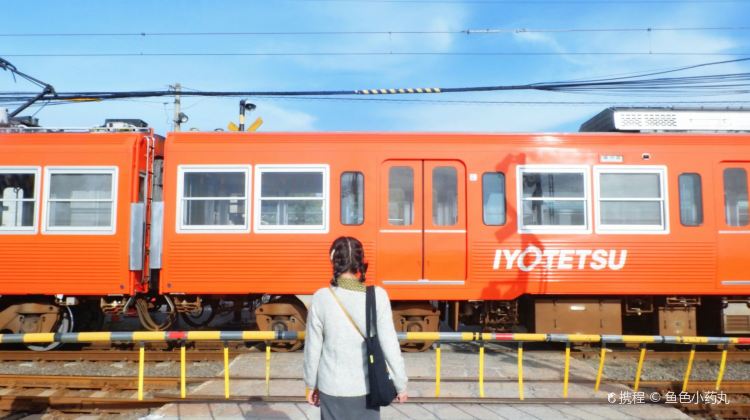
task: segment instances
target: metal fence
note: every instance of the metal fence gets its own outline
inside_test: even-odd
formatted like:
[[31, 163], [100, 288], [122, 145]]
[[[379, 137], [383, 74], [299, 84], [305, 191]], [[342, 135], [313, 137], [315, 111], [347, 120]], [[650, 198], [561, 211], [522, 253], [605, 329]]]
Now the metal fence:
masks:
[[[608, 344], [639, 344], [640, 350], [633, 387], [637, 392], [648, 344], [669, 344], [690, 346], [690, 353], [685, 371], [682, 391], [687, 390], [697, 345], [718, 346], [722, 352], [714, 390], [719, 391], [725, 370], [729, 345], [750, 345], [750, 337], [713, 337], [679, 336], [561, 334], [505, 333], [439, 332], [398, 332], [398, 340], [420, 342], [435, 341], [435, 397], [440, 397], [441, 365], [441, 343], [452, 342], [473, 342], [479, 345], [479, 358], [478, 381], [480, 398], [484, 398], [484, 363], [486, 343], [515, 343], [517, 347], [518, 375], [518, 399], [524, 400], [523, 343], [565, 343], [565, 352], [563, 382], [563, 398], [568, 396], [571, 344], [578, 343], [600, 344], [600, 359], [593, 391], [599, 390], [606, 358], [606, 348]], [[0, 343], [33, 344], [57, 342], [66, 343], [89, 343], [104, 342], [135, 343], [139, 345], [138, 400], [143, 400], [145, 342], [171, 342], [179, 345], [181, 357], [180, 374], [180, 397], [186, 399], [186, 343], [197, 341], [223, 342], [225, 399], [230, 399], [229, 352], [228, 342], [283, 341], [304, 340], [304, 332], [272, 331], [171, 331], [160, 332], [137, 331], [131, 332], [30, 333], [26, 334], [0, 334]], [[266, 394], [269, 395], [270, 379], [271, 347], [265, 346], [265, 372]]]

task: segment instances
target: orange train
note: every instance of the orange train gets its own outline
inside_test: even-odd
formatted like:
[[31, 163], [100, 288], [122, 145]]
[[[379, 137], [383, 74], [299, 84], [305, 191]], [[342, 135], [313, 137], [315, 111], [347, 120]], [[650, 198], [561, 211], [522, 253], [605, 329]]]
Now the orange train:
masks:
[[609, 109], [583, 127], [594, 132], [556, 134], [301, 133], [173, 132], [163, 139], [146, 128], [116, 126], [81, 132], [10, 129], [0, 132], [0, 271], [0, 330], [16, 333], [99, 329], [103, 314], [136, 313], [145, 329], [169, 329], [180, 314], [190, 325], [199, 326], [227, 307], [252, 309], [260, 329], [304, 330], [307, 298], [331, 278], [327, 249], [334, 238], [345, 234], [363, 241], [369, 262], [368, 282], [385, 287], [394, 301], [394, 321], [400, 330], [435, 331], [440, 326], [505, 331], [530, 330], [548, 333], [655, 333], [671, 335], [750, 334], [750, 218], [748, 200], [750, 137], [746, 132], [747, 112], [725, 113], [720, 117], [737, 124], [719, 132], [659, 132], [632, 132], [645, 127], [628, 127], [619, 133], [596, 126], [603, 121], [665, 125], [679, 131], [679, 121], [716, 120], [694, 111]]

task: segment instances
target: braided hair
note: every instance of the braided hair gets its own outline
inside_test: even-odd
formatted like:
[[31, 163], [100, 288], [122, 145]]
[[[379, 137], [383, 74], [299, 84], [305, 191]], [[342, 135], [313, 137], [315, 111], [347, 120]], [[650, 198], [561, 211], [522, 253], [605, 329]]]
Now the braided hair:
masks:
[[336, 239], [331, 246], [329, 252], [333, 270], [333, 276], [330, 283], [334, 286], [338, 286], [338, 277], [344, 273], [350, 272], [355, 274], [359, 273], [359, 281], [364, 283], [366, 279], [366, 272], [369, 264], [365, 261], [364, 249], [360, 241], [355, 238], [346, 236], [343, 236]]

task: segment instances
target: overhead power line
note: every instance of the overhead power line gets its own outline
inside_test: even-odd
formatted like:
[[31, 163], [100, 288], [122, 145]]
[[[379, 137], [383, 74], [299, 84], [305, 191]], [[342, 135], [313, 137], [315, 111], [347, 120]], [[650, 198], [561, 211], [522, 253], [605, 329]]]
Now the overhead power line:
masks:
[[[672, 94], [678, 95], [693, 92], [710, 95], [727, 94], [750, 94], [750, 73], [738, 73], [703, 76], [640, 79], [630, 80], [622, 78], [570, 82], [538, 83], [519, 85], [473, 86], [468, 87], [402, 88], [380, 89], [300, 91], [183, 91], [180, 95], [187, 96], [220, 97], [246, 97], [267, 96], [290, 97], [313, 96], [335, 96], [354, 95], [371, 96], [401, 94], [423, 94], [489, 92], [508, 91], [549, 91], [575, 93], [642, 93], [667, 95]], [[58, 92], [52, 101], [93, 101], [117, 99], [173, 96], [176, 92], [169, 90], [164, 91], [125, 91], [119, 92], [105, 91], [83, 92]], [[18, 100], [18, 95], [12, 95], [13, 100]], [[0, 92], [0, 100], [4, 96]]]
[[61, 58], [72, 57], [76, 58], [93, 57], [244, 57], [292, 57], [297, 56], [301, 57], [308, 56], [379, 56], [471, 56], [485, 57], [502, 56], [693, 56], [716, 57], [748, 56], [750, 52], [733, 52], [665, 51], [593, 51], [549, 52], [490, 51], [480, 52], [462, 52], [396, 51], [383, 51], [361, 52], [352, 51], [336, 52], [330, 51], [328, 52], [249, 52], [243, 53], [233, 52], [219, 53], [201, 52], [186, 52], [178, 53], [156, 52], [93, 53], [18, 53], [0, 54], [5, 57], [22, 58]]
[[[502, 100], [461, 100], [439, 99], [415, 99], [372, 97], [367, 98], [359, 97], [269, 97], [259, 96], [258, 98], [269, 100], [322, 101], [335, 101], [355, 103], [382, 102], [380, 103], [426, 104], [472, 106], [522, 106], [526, 105], [543, 106], [591, 106], [595, 105], [616, 106], [667, 106], [690, 105], [694, 106], [741, 105], [750, 104], [750, 100], [689, 100], [633, 101], [616, 100], [612, 101], [544, 101]], [[116, 101], [124, 101], [157, 105], [165, 105], [163, 101], [150, 101], [134, 99], [112, 99]], [[70, 103], [64, 102], [53, 103], [45, 102], [43, 106], [54, 106], [67, 105]], [[211, 99], [235, 99], [228, 97], [217, 97]], [[12, 105], [17, 102], [5, 102]]]
[[491, 4], [506, 5], [510, 4], [519, 5], [540, 5], [559, 4], [563, 5], [572, 4], [605, 4], [609, 5], [616, 4], [622, 5], [633, 4], [679, 4], [692, 3], [703, 4], [740, 3], [746, 0], [618, 0], [620, 1], [612, 0], [286, 0], [289, 1], [305, 3], [326, 2], [349, 3], [408, 3], [417, 4], [421, 3], [428, 4], [432, 3], [439, 4], [482, 4], [493, 5]]
[[321, 31], [248, 31], [229, 32], [225, 31], [216, 32], [206, 31], [174, 32], [56, 32], [0, 33], [0, 37], [28, 38], [33, 37], [138, 37], [142, 38], [153, 37], [236, 37], [259, 36], [329, 36], [384, 35], [482, 35], [505, 34], [544, 33], [573, 33], [610, 32], [614, 33], [631, 32], [693, 32], [716, 31], [745, 31], [750, 30], [750, 26], [714, 26], [712, 27], [618, 27], [608, 28], [602, 27], [580, 28], [484, 28], [453, 30], [395, 30]]
[[[535, 83], [516, 85], [499, 85], [452, 87], [402, 88], [381, 89], [270, 91], [205, 91], [189, 90], [181, 91], [181, 96], [222, 97], [326, 97], [340, 96], [381, 97], [387, 95], [417, 94], [459, 93], [514, 91], [543, 91], [596, 94], [627, 94], [672, 95], [699, 94], [703, 96], [709, 96], [750, 93], [750, 72], [678, 77], [652, 77], [698, 68], [750, 61], [750, 57], [707, 63], [629, 76], [570, 81]], [[54, 103], [77, 101], [94, 101], [174, 96], [176, 91], [171, 90], [153, 91], [118, 91], [66, 92], [56, 92], [54, 96], [46, 99]], [[28, 99], [32, 96], [16, 92], [0, 93], [0, 102], [10, 102]], [[11, 63], [4, 61], [9, 68]]]

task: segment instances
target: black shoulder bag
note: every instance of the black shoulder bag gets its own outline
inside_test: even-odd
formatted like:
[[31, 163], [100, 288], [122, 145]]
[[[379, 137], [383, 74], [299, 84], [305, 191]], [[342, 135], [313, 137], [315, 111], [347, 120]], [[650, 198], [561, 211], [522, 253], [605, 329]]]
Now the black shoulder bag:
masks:
[[387, 406], [393, 401], [397, 394], [397, 392], [392, 380], [389, 375], [385, 358], [377, 336], [377, 311], [374, 285], [366, 287], [366, 333], [365, 340], [367, 352], [368, 379], [370, 392], [367, 396], [367, 406], [371, 408]]

